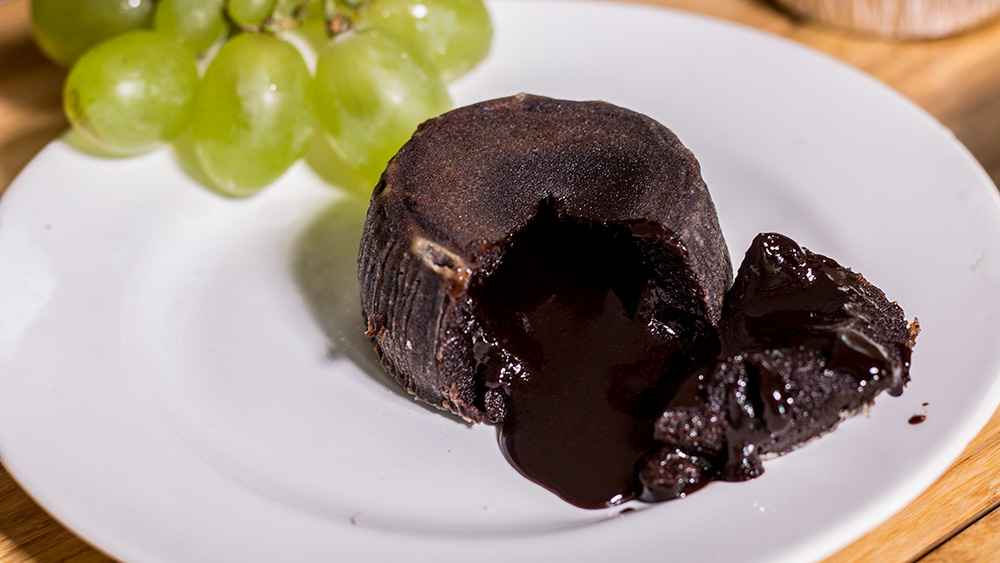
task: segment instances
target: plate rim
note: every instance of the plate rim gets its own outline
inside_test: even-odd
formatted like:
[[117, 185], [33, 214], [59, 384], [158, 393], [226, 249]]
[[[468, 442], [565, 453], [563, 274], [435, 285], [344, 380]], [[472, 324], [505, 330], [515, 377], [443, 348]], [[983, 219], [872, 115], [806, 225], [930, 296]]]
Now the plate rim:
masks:
[[[548, 0], [549, 3], [576, 3], [603, 4], [617, 8], [646, 10], [663, 12], [738, 28], [814, 55], [818, 55], [837, 65], [852, 70], [869, 82], [893, 94], [897, 102], [904, 102], [951, 139], [951, 143], [977, 172], [984, 184], [993, 188], [989, 192], [996, 208], [1000, 211], [1000, 193], [983, 168], [963, 144], [956, 139], [952, 133], [920, 106], [868, 74], [833, 57], [790, 40], [750, 26], [697, 13], [688, 12], [664, 6], [652, 5], [647, 2], [631, 0], [625, 2], [601, 0]], [[989, 421], [1000, 404], [1000, 374], [996, 375], [988, 401], [979, 404], [974, 415], [968, 417], [961, 433], [966, 439], [952, 443], [948, 448], [953, 454], [947, 463], [940, 462], [932, 467], [923, 466], [921, 480], [927, 480], [924, 489], [940, 477], [952, 464]], [[0, 210], [13, 193], [28, 189], [22, 179], [31, 176], [35, 167], [42, 166], [48, 154], [66, 141], [59, 139], [46, 146], [17, 176], [0, 198]], [[45, 503], [40, 502], [32, 491], [31, 478], [17, 474], [16, 469], [8, 465], [0, 431], [0, 452], [11, 476], [31, 497], [61, 524], [75, 533], [81, 526], [68, 524]], [[858, 524], [853, 528], [863, 528], [855, 534], [855, 539], [889, 516], [883, 516], [884, 510], [871, 510], [868, 519], [875, 523]], [[894, 514], [916, 497], [918, 495], [900, 494], [895, 500], [896, 507], [889, 514]], [[499, 0], [499, 4], [527, 4], [534, 0]], [[77, 535], [103, 552], [102, 547], [88, 539], [91, 534], [83, 532]]]

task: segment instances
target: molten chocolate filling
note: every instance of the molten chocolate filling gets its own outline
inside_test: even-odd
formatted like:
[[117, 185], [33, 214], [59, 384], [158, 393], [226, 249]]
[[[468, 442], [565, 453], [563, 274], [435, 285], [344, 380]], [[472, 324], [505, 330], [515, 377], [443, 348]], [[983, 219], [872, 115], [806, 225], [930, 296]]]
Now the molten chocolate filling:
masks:
[[657, 446], [651, 428], [688, 361], [685, 353], [694, 339], [693, 330], [705, 326], [671, 304], [672, 297], [652, 281], [655, 277], [637, 244], [642, 229], [575, 222], [544, 210], [540, 217], [515, 238], [498, 270], [475, 290], [484, 335], [478, 350], [480, 365], [479, 379], [486, 388], [484, 409], [491, 419], [501, 423], [500, 440], [504, 455], [521, 473], [579, 507], [600, 508], [636, 498], [635, 465], [640, 458]]

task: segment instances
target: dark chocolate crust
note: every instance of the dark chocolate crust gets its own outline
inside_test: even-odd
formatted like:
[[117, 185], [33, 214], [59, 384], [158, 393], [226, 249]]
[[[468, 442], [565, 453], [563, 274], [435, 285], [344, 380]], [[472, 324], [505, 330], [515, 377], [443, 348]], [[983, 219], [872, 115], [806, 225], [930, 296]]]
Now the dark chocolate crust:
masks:
[[553, 210], [563, 219], [591, 224], [625, 226], [634, 232], [662, 286], [672, 287], [679, 306], [715, 322], [721, 317], [723, 295], [732, 281], [732, 267], [713, 203], [695, 158], [670, 130], [646, 116], [603, 102], [571, 102], [523, 94], [464, 107], [424, 123], [389, 164], [371, 198], [360, 249], [359, 274], [363, 310], [371, 339], [387, 372], [418, 399], [476, 422], [484, 421], [483, 387], [476, 379], [476, 305], [468, 290], [495, 271], [512, 239], [545, 210]]

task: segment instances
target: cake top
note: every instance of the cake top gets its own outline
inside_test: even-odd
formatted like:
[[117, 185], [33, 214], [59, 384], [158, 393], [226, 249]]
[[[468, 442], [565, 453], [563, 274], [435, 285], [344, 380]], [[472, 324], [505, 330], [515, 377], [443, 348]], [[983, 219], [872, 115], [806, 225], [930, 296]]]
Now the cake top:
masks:
[[[512, 234], [522, 231], [546, 202], [552, 202], [562, 214], [579, 220], [603, 223], [650, 222], [690, 247], [699, 246], [699, 255], [692, 257], [694, 268], [713, 294], [721, 296], [732, 278], [731, 267], [714, 206], [695, 158], [670, 130], [646, 116], [605, 102], [574, 102], [523, 94], [462, 107], [425, 123], [391, 161], [375, 193], [388, 218], [460, 256], [472, 271], [482, 266]], [[706, 231], [715, 234], [692, 245], [689, 237], [701, 237]]]

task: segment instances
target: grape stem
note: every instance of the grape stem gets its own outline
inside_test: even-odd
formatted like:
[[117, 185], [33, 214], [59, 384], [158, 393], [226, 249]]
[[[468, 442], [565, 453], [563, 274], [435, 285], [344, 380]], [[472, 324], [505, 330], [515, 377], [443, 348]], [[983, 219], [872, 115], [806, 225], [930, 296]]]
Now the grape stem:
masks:
[[[357, 6], [361, 4], [361, 0], [323, 0], [323, 9], [327, 35], [331, 38], [352, 28], [354, 24], [354, 20], [351, 14]], [[342, 1], [346, 7], [341, 5]]]
[[270, 34], [276, 34], [286, 30], [291, 29], [300, 25], [307, 14], [307, 10], [308, 0], [278, 0], [272, 13], [261, 26], [261, 30]]

